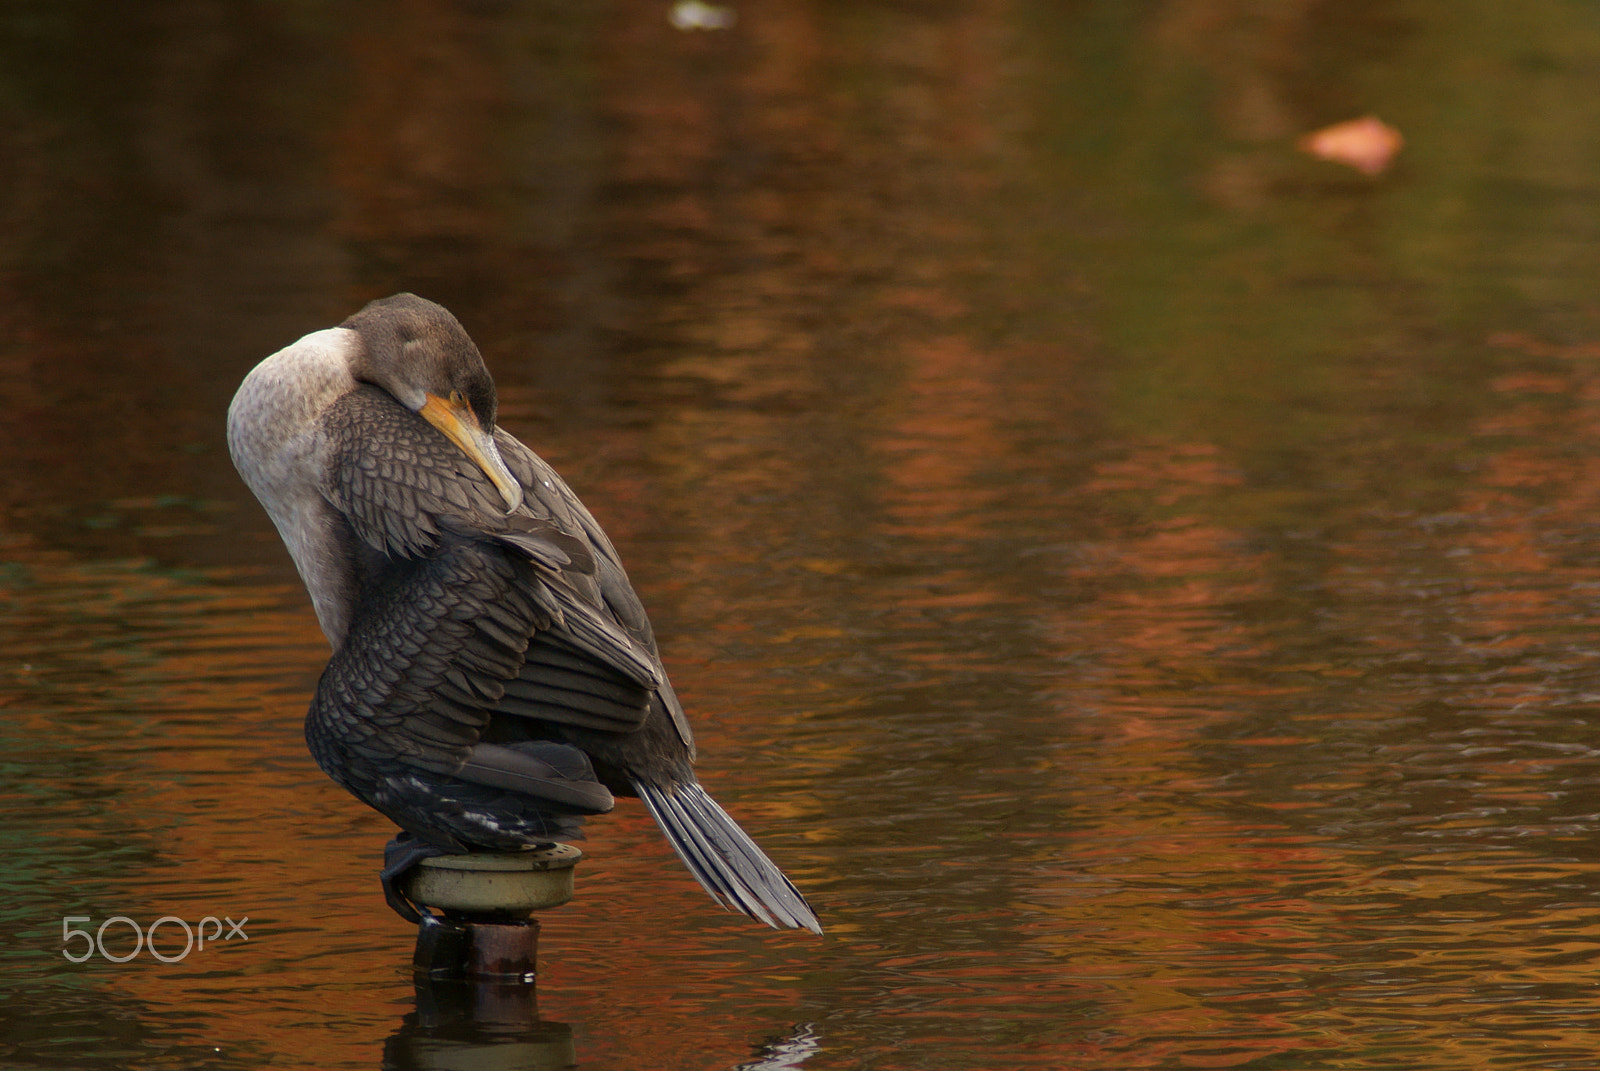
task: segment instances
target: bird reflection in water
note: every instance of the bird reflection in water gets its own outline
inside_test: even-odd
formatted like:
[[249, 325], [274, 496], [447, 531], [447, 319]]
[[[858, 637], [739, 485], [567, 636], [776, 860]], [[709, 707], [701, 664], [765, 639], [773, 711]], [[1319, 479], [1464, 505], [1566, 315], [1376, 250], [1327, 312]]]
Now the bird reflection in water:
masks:
[[763, 1046], [757, 1060], [739, 1065], [733, 1071], [788, 1071], [802, 1066], [809, 1058], [822, 1050], [821, 1040], [811, 1023], [797, 1025], [789, 1035], [772, 1041]]
[[[512, 1067], [532, 1071], [580, 1066], [571, 1025], [538, 1019], [534, 987], [418, 980], [416, 1011], [408, 1013], [385, 1045], [382, 1067], [387, 1071], [419, 1071], [424, 1068], [455, 1067]], [[795, 1071], [824, 1048], [813, 1023], [796, 1025], [789, 1034], [761, 1044], [754, 1060], [736, 1065], [731, 1071]]]
[[446, 1067], [514, 1067], [528, 1071], [575, 1067], [578, 1063], [572, 1028], [567, 1024], [539, 1019], [535, 986], [418, 978], [416, 992], [416, 1010], [407, 1014], [385, 1044], [382, 1066], [386, 1071], [414, 1071]]

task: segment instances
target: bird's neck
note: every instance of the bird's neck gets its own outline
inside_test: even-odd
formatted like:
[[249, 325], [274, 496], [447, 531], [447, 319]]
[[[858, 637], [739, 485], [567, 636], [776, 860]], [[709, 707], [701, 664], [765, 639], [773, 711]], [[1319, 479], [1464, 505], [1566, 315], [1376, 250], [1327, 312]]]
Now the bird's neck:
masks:
[[361, 344], [355, 333], [339, 327], [313, 333], [262, 361], [243, 381], [230, 407], [228, 419], [228, 445], [237, 468], [275, 524], [311, 593], [321, 627], [336, 648], [348, 625], [351, 579], [329, 519], [330, 508], [322, 495], [319, 456], [323, 436], [318, 414], [357, 385], [349, 369], [353, 348]]

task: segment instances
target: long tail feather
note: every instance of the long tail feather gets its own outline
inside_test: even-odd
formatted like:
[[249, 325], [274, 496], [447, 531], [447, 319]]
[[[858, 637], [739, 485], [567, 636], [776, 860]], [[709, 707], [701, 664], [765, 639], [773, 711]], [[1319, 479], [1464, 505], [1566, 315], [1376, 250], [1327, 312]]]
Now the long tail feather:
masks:
[[804, 897], [781, 871], [698, 783], [678, 784], [668, 788], [637, 781], [633, 785], [683, 862], [714, 899], [776, 928], [804, 928], [820, 935], [822, 928]]

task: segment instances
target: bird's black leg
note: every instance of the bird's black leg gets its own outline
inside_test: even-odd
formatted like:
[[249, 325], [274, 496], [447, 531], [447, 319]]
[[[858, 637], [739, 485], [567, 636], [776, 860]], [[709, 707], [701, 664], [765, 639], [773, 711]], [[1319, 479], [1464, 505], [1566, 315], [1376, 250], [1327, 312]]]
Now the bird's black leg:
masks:
[[440, 848], [417, 839], [407, 832], [400, 832], [384, 847], [384, 866], [379, 874], [386, 900], [393, 910], [409, 922], [420, 923], [423, 917], [422, 913], [400, 890], [399, 883], [406, 873], [423, 859], [449, 853]]

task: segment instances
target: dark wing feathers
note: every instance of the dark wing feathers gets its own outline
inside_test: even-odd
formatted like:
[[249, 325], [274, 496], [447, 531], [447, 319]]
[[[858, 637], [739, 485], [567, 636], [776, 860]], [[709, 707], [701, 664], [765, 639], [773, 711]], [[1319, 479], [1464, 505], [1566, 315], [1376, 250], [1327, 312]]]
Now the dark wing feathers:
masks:
[[503, 787], [512, 779], [534, 796], [543, 777], [518, 750], [481, 742], [494, 716], [524, 717], [576, 728], [623, 732], [639, 729], [663, 680], [649, 636], [618, 623], [606, 612], [592, 547], [569, 531], [584, 532], [564, 485], [552, 476], [540, 483], [523, 459], [533, 456], [517, 443], [532, 502], [549, 507], [550, 518], [502, 514], [493, 485], [433, 428], [380, 392], [363, 387], [342, 399], [324, 419], [324, 433], [338, 445], [323, 490], [358, 539], [381, 553], [362, 587], [365, 593], [347, 641], [329, 664], [314, 707], [365, 757]]
[[564, 652], [556, 651], [552, 659], [550, 647], [540, 644], [533, 648], [519, 678], [506, 684], [506, 694], [531, 699], [535, 690], [545, 688], [573, 697], [573, 701], [588, 707], [617, 706], [636, 707], [646, 705], [649, 690], [632, 680], [597, 670], [593, 663], [577, 666], [564, 665], [570, 659]]
[[[616, 551], [604, 530], [552, 468], [518, 440], [498, 428], [494, 438], [505, 464], [525, 488], [527, 505], [538, 508], [565, 532], [582, 533], [582, 542], [591, 554], [593, 566], [588, 582], [593, 586], [592, 601], [586, 601], [593, 619], [604, 622], [609, 631], [621, 628], [637, 647], [648, 655], [640, 663], [656, 680], [652, 685], [643, 674], [636, 675], [640, 682], [656, 689], [661, 694], [675, 734], [687, 752], [688, 762], [693, 763], [696, 747], [687, 718], [664, 673], [660, 673], [653, 634], [647, 614], [632, 587]], [[593, 648], [585, 648], [584, 654], [593, 654]]]
[[[327, 455], [334, 461], [323, 475], [323, 494], [344, 516], [362, 541], [393, 556], [414, 558], [433, 550], [439, 536], [433, 519], [446, 516], [491, 517], [502, 511], [499, 494], [470, 460], [421, 418], [375, 387], [364, 386], [350, 392], [323, 413], [318, 427], [327, 441]], [[369, 448], [372, 442], [382, 443], [381, 452]]]
[[571, 756], [583, 760], [583, 753], [569, 746], [550, 743], [531, 742], [514, 748], [480, 742], [471, 748], [465, 761], [455, 776], [478, 784], [521, 792], [590, 813], [602, 813], [611, 809], [614, 802], [610, 791], [597, 782], [587, 761], [573, 762]]
[[506, 552], [494, 537], [464, 535], [441, 523], [440, 549], [428, 558], [398, 566], [370, 592], [347, 641], [333, 657], [319, 687], [319, 705], [350, 734], [377, 729], [393, 760], [456, 777], [495, 715], [535, 717], [547, 722], [614, 731], [636, 730], [646, 717], [657, 672], [623, 633], [583, 628], [593, 620], [593, 612], [562, 597], [571, 587], [550, 583], [537, 567]]
[[496, 709], [521, 716], [557, 721], [584, 728], [619, 733], [633, 732], [641, 728], [649, 711], [651, 690], [629, 679], [600, 669], [591, 661], [582, 669], [570, 669], [560, 663], [572, 661], [572, 656], [550, 644], [536, 641], [528, 649], [527, 658], [519, 678], [505, 682], [505, 692]]
[[368, 758], [396, 761], [436, 772], [449, 772], [478, 740], [486, 723], [488, 706], [503, 693], [502, 680], [518, 671], [522, 652], [483, 630], [475, 620], [485, 602], [502, 600], [514, 585], [511, 566], [469, 544], [390, 573], [367, 592], [344, 644], [334, 654], [318, 686], [310, 721], [326, 724], [337, 736], [364, 747]]
[[501, 541], [520, 550], [532, 560], [552, 570], [570, 569], [581, 574], [592, 574], [594, 570], [594, 559], [587, 546], [580, 540], [559, 529], [549, 521], [515, 515], [502, 519], [503, 529], [497, 530], [496, 535]]
[[625, 631], [578, 597], [571, 587], [562, 583], [549, 583], [547, 589], [555, 598], [555, 603], [561, 614], [558, 625], [553, 629], [570, 648], [650, 690], [658, 688], [663, 680], [653, 650], [639, 644]]

